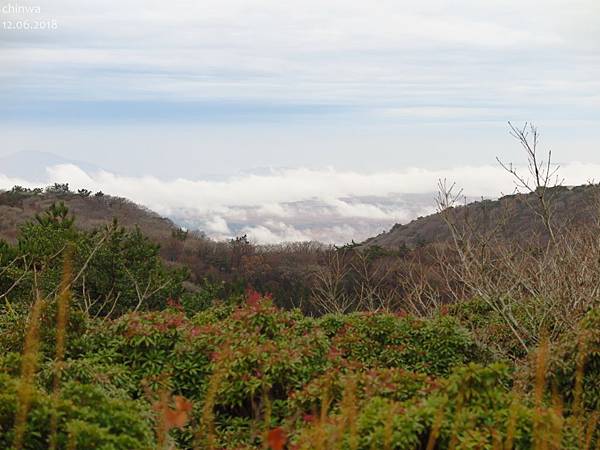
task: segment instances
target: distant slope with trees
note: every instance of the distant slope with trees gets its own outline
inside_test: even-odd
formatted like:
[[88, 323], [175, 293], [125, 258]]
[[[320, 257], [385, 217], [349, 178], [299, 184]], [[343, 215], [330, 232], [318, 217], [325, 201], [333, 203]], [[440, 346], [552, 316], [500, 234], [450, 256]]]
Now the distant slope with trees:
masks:
[[[536, 201], [536, 193], [506, 195], [496, 200], [485, 199], [453, 207], [455, 214], [463, 226], [481, 232], [494, 229], [501, 236], [508, 238], [529, 239], [532, 234], [542, 235], [547, 234], [535, 211], [529, 205]], [[448, 242], [453, 238], [442, 214], [438, 212], [424, 217], [420, 217], [406, 224], [398, 224], [388, 231], [365, 241], [363, 246], [378, 246], [388, 249], [397, 249], [406, 246], [411, 249], [433, 243]], [[573, 187], [557, 186], [547, 190], [553, 197], [553, 221], [558, 227], [578, 226], [591, 223], [599, 219], [600, 203], [600, 188], [591, 184]]]
[[70, 191], [68, 184], [55, 184], [43, 190], [39, 189], [28, 189], [17, 186], [8, 191], [0, 192], [0, 238], [11, 242], [15, 241], [19, 226], [45, 210], [53, 203], [61, 201], [68, 207], [69, 211], [77, 217], [77, 226], [86, 230], [90, 230], [105, 224], [115, 217], [122, 226], [129, 227], [139, 226], [142, 232], [150, 237], [157, 239], [162, 239], [169, 236], [177, 227], [171, 220], [162, 217], [148, 209], [123, 198], [106, 195], [101, 192], [94, 193], [84, 189], [74, 192]]

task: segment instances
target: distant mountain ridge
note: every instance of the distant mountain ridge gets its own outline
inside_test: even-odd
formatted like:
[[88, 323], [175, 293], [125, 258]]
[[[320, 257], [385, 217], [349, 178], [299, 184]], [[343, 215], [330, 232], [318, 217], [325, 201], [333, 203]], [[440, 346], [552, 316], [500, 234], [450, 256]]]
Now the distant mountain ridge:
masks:
[[[473, 228], [480, 231], [489, 230], [495, 227], [500, 236], [517, 239], [526, 239], [534, 234], [543, 235], [545, 231], [540, 219], [529, 205], [535, 205], [537, 200], [534, 193], [508, 195], [496, 200], [482, 200], [455, 207], [454, 216], [462, 223], [467, 219]], [[428, 244], [450, 241], [451, 237], [450, 231], [440, 212], [423, 217], [420, 217], [406, 224], [396, 224], [388, 231], [368, 239], [362, 243], [363, 247], [378, 246], [390, 249], [395, 249], [405, 246], [412, 248]], [[573, 187], [562, 186], [551, 188], [549, 192], [553, 197], [553, 220], [556, 226], [577, 226], [600, 219], [600, 185], [583, 185]]]
[[[126, 199], [107, 195], [86, 197], [73, 193], [60, 194], [50, 193], [35, 195], [14, 196], [8, 191], [0, 191], [0, 239], [15, 241], [18, 226], [43, 211], [54, 202], [63, 200], [77, 219], [77, 223], [81, 228], [90, 229], [103, 225], [115, 218], [125, 227], [139, 226], [143, 232], [157, 242], [168, 240], [179, 227], [171, 220]], [[511, 238], [526, 238], [535, 233], [543, 234], [544, 230], [539, 219], [527, 204], [536, 202], [534, 194], [513, 194], [494, 200], [480, 200], [455, 208], [455, 215], [460, 221], [467, 217], [474, 229], [482, 231], [496, 227], [499, 234]], [[365, 247], [372, 246], [395, 249], [405, 246], [412, 248], [433, 243], [450, 241], [451, 236], [440, 212], [412, 220], [405, 224], [396, 224], [388, 231], [365, 240], [361, 245]], [[557, 225], [578, 225], [600, 220], [600, 185], [585, 185], [573, 187], [553, 187], [554, 203], [554, 220]], [[507, 221], [498, 227], [500, 221]]]

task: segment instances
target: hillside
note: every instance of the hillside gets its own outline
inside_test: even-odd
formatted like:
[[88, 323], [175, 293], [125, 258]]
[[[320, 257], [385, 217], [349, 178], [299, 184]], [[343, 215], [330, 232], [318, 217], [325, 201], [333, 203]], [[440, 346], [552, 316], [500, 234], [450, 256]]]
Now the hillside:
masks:
[[95, 196], [86, 196], [71, 192], [48, 192], [36, 194], [29, 192], [0, 191], [0, 238], [10, 242], [14, 242], [18, 232], [18, 226], [31, 218], [47, 209], [52, 203], [62, 201], [76, 218], [78, 227], [86, 230], [90, 230], [102, 226], [116, 218], [121, 226], [128, 228], [139, 226], [142, 232], [154, 240], [159, 241], [171, 237], [173, 231], [177, 229], [173, 222], [153, 212], [126, 199], [107, 195]]
[[69, 191], [67, 185], [56, 185], [43, 191], [14, 188], [10, 191], [0, 191], [0, 239], [14, 245], [20, 232], [20, 226], [46, 210], [55, 202], [63, 202], [67, 207], [77, 229], [87, 231], [103, 227], [116, 219], [120, 225], [130, 230], [138, 226], [143, 234], [160, 247], [160, 257], [170, 267], [183, 267], [190, 273], [183, 286], [194, 292], [202, 286], [209, 295], [224, 295], [233, 292], [243, 292], [246, 286], [253, 286], [275, 294], [281, 299], [281, 303], [289, 306], [305, 302], [311, 290], [311, 274], [322, 257], [321, 245], [316, 243], [283, 244], [275, 246], [259, 246], [251, 244], [244, 236], [228, 241], [216, 241], [206, 237], [200, 232], [184, 232], [176, 224], [152, 211], [123, 198], [89, 193], [76, 193]]
[[[540, 221], [531, 205], [536, 205], [537, 199], [535, 194], [515, 194], [504, 196], [496, 200], [482, 200], [455, 207], [453, 212], [460, 224], [471, 226], [473, 230], [482, 232], [495, 230], [498, 236], [510, 238], [527, 239], [536, 234], [543, 235], [544, 231]], [[367, 240], [362, 245], [367, 246], [378, 246], [389, 249], [395, 249], [405, 246], [413, 248], [427, 244], [448, 241], [451, 237], [448, 226], [439, 212], [424, 217], [420, 217], [406, 224], [397, 224], [388, 231]], [[573, 187], [556, 187], [551, 189], [554, 225], [561, 226], [590, 223], [598, 218], [598, 202], [600, 192], [597, 185], [584, 185]]]

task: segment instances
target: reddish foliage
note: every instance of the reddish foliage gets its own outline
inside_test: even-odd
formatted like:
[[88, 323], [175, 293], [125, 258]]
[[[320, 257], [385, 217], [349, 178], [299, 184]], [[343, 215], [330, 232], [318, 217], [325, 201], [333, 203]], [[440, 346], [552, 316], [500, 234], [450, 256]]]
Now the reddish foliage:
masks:
[[398, 317], [402, 317], [401, 318], [409, 316], [409, 315], [407, 311], [403, 309], [400, 309], [394, 314]]
[[329, 359], [336, 359], [342, 356], [343, 355], [342, 351], [338, 348], [334, 346], [332, 346], [329, 350], [327, 357]]
[[167, 324], [161, 322], [154, 324], [154, 328], [158, 331], [162, 333], [167, 331]]
[[260, 293], [250, 288], [246, 290], [246, 302], [249, 306], [253, 307], [258, 306], [263, 297]]
[[190, 335], [194, 337], [201, 335], [209, 335], [214, 334], [219, 332], [219, 331], [215, 326], [211, 325], [205, 325], [201, 326], [193, 326], [190, 330]]
[[310, 423], [314, 422], [315, 418], [316, 417], [312, 414], [304, 414], [303, 417], [304, 422]]
[[284, 447], [287, 441], [287, 435], [281, 427], [277, 427], [269, 431], [267, 439], [269, 446], [272, 450], [283, 450]]
[[159, 402], [154, 405], [155, 410], [161, 413], [164, 424], [167, 430], [174, 428], [183, 428], [188, 423], [193, 406], [191, 401], [182, 396], [174, 396], [174, 407], [172, 408], [163, 403]]
[[245, 293], [246, 301], [247, 305], [254, 307], [258, 306], [263, 299], [272, 300], [272, 294], [268, 293], [263, 294], [257, 291], [251, 287], [247, 288]]
[[183, 307], [179, 301], [179, 300], [171, 298], [170, 297], [167, 301], [167, 303], [168, 307], [182, 311], [183, 309]]
[[184, 324], [185, 322], [185, 317], [181, 314], [170, 318], [167, 322], [167, 326], [170, 328], [178, 328]]

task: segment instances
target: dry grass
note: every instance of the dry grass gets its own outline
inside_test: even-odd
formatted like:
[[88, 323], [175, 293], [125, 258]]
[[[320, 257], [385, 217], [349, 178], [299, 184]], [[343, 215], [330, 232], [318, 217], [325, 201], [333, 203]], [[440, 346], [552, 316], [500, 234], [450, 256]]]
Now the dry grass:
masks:
[[[70, 287], [73, 279], [73, 251], [72, 247], [67, 247], [64, 257], [63, 269], [56, 306], [57, 311], [56, 322], [56, 350], [54, 364], [54, 371], [52, 393], [53, 404], [57, 405], [60, 394], [60, 385], [62, 374], [64, 360], [69, 312], [71, 293]], [[56, 450], [58, 444], [57, 440], [58, 418], [58, 409], [54, 407], [51, 419], [50, 430], [50, 439], [49, 450]]]
[[38, 290], [36, 292], [36, 299], [31, 309], [25, 338], [24, 349], [22, 358], [21, 371], [17, 394], [17, 408], [15, 420], [15, 435], [13, 443], [14, 450], [22, 450], [27, 424], [27, 417], [31, 403], [31, 399], [35, 384], [34, 379], [38, 364], [38, 358], [40, 342], [39, 329], [45, 303]]
[[359, 440], [357, 425], [357, 416], [358, 416], [356, 391], [357, 387], [355, 377], [349, 376], [346, 382], [342, 399], [340, 415], [341, 415], [341, 431], [342, 437], [347, 429], [348, 433], [348, 437], [347, 439], [349, 450], [355, 450], [358, 448]]
[[[438, 410], [434, 418], [431, 431], [430, 431], [428, 440], [426, 448], [428, 450], [434, 450], [437, 440], [439, 436], [440, 429], [444, 415], [445, 404], [442, 404]], [[387, 421], [391, 423], [391, 420]]]
[[262, 393], [263, 415], [263, 422], [262, 441], [263, 449], [269, 449], [269, 441], [268, 437], [271, 430], [272, 409], [272, 405], [269, 388], [266, 383], [263, 383]]
[[201, 410], [201, 415], [194, 439], [194, 450], [213, 450], [217, 448], [217, 438], [215, 432], [214, 420], [215, 416], [214, 412], [214, 408], [218, 393], [222, 383], [227, 373], [227, 363], [230, 358], [230, 342], [225, 342], [222, 346], [221, 350], [215, 357], [215, 369], [209, 380], [208, 387]]

